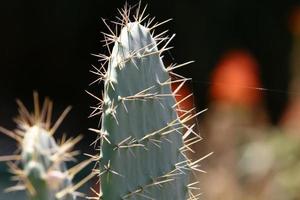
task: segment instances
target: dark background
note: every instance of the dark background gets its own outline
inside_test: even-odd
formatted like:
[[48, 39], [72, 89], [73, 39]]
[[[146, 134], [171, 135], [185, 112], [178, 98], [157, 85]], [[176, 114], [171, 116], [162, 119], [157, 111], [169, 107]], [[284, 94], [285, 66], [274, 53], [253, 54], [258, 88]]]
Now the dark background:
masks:
[[[100, 18], [113, 19], [117, 12], [116, 8], [121, 8], [125, 1], [79, 0], [53, 0], [49, 1], [33, 0], [11, 0], [1, 2], [0, 13], [0, 125], [10, 128], [16, 127], [11, 119], [17, 114], [15, 99], [20, 97], [27, 106], [32, 107], [32, 91], [37, 90], [41, 97], [48, 96], [54, 100], [55, 117], [68, 105], [73, 105], [73, 109], [63, 125], [59, 130], [69, 135], [81, 133], [85, 134], [85, 141], [90, 142], [96, 137], [87, 130], [90, 127], [97, 127], [97, 119], [86, 119], [90, 111], [88, 107], [96, 102], [85, 93], [86, 89], [100, 94], [100, 88], [87, 86], [95, 77], [89, 73], [91, 64], [98, 65], [97, 58], [90, 55], [90, 53], [105, 53], [105, 49], [100, 42], [102, 38], [101, 31], [107, 31]], [[147, 12], [160, 21], [170, 18], [174, 19], [159, 30], [167, 29], [177, 34], [171, 45], [176, 47], [166, 54], [167, 60], [179, 63], [191, 60], [197, 61], [188, 67], [178, 70], [180, 74], [194, 78], [192, 84], [199, 110], [207, 106], [207, 92], [209, 85], [210, 73], [223, 53], [233, 48], [240, 48], [247, 49], [257, 59], [264, 88], [280, 90], [284, 92], [275, 92], [269, 91], [262, 93], [266, 98], [266, 106], [275, 124], [286, 103], [289, 74], [288, 68], [291, 43], [291, 35], [288, 29], [288, 19], [290, 11], [298, 2], [294, 0], [242, 0], [177, 0], [161, 0], [159, 1], [142, 1], [143, 5], [148, 4]], [[130, 4], [134, 4], [138, 1], [129, 1]]]

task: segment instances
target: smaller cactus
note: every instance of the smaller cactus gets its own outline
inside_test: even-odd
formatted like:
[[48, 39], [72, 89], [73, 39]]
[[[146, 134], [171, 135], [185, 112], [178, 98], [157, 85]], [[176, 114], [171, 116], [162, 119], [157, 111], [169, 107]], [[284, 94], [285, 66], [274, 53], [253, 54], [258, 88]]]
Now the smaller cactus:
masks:
[[81, 135], [70, 139], [62, 138], [59, 145], [52, 136], [72, 107], [67, 107], [53, 126], [51, 126], [52, 102], [46, 98], [41, 109], [39, 104], [38, 95], [35, 91], [34, 96], [34, 113], [30, 113], [20, 100], [17, 100], [19, 115], [15, 120], [18, 126], [17, 130], [11, 131], [0, 126], [0, 132], [1, 132], [17, 141], [20, 148], [20, 153], [16, 155], [0, 157], [0, 160], [13, 161], [8, 163], [11, 172], [15, 175], [13, 179], [18, 181], [17, 185], [6, 189], [6, 191], [27, 190], [28, 197], [32, 200], [75, 200], [76, 196], [75, 189], [77, 189], [79, 185], [72, 185], [72, 179], [77, 172], [88, 164], [90, 161], [85, 161], [68, 170], [65, 163], [67, 161], [73, 160], [77, 151], [72, 151], [73, 146], [81, 140]]

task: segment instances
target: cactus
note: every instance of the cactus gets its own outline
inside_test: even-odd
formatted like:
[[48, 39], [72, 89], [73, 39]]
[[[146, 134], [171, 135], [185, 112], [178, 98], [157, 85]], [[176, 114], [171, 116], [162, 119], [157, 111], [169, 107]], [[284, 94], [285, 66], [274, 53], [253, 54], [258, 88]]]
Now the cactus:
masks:
[[[156, 199], [171, 200], [198, 199], [200, 194], [195, 194], [195, 183], [190, 183], [189, 178], [192, 171], [203, 171], [199, 169], [199, 163], [203, 158], [193, 161], [188, 158], [186, 153], [192, 150], [191, 145], [201, 140], [200, 136], [192, 130], [195, 125], [189, 126], [184, 124], [197, 116], [203, 111], [195, 113], [194, 109], [185, 111], [180, 110], [185, 113], [179, 117], [176, 112], [180, 101], [176, 103], [174, 95], [188, 79], [176, 74], [172, 70], [190, 63], [190, 62], [179, 65], [171, 65], [165, 69], [161, 56], [163, 52], [169, 50], [168, 45], [174, 36], [170, 37], [165, 36], [166, 31], [154, 36], [154, 29], [168, 21], [152, 25], [154, 18], [145, 23], [146, 18], [144, 15], [146, 7], [142, 10], [139, 2], [132, 22], [130, 18], [131, 8], [127, 5], [119, 11], [121, 18], [116, 18], [120, 21], [114, 22], [116, 30], [120, 30], [119, 35], [103, 20], [111, 33], [104, 33], [105, 44], [111, 54], [108, 56], [101, 54], [94, 55], [104, 62], [99, 69], [95, 67], [92, 73], [99, 75], [96, 81], [104, 80], [104, 89], [103, 100], [95, 95], [91, 95], [101, 102], [94, 108], [91, 117], [101, 113], [101, 129], [90, 129], [97, 132], [100, 140], [100, 153], [99, 158], [100, 168], [98, 172], [101, 184], [98, 199], [110, 200], [131, 199]], [[174, 82], [180, 82], [178, 87], [173, 93], [170, 86]], [[112, 52], [109, 48], [110, 44], [114, 44]], [[108, 69], [103, 68], [108, 63]], [[170, 74], [174, 77], [171, 81]]]
[[[187, 157], [187, 152], [193, 152], [192, 145], [200, 141], [201, 137], [193, 130], [196, 124], [187, 123], [203, 112], [195, 112], [195, 108], [188, 110], [181, 109], [180, 104], [192, 95], [188, 95], [176, 103], [175, 96], [180, 89], [189, 79], [177, 74], [173, 70], [186, 65], [192, 62], [165, 67], [162, 58], [162, 53], [172, 48], [167, 46], [175, 36], [167, 37], [165, 31], [154, 36], [154, 29], [169, 21], [153, 24], [154, 18], [150, 19], [145, 23], [148, 17], [144, 15], [146, 8], [142, 9], [139, 2], [132, 22], [130, 14], [133, 9], [127, 5], [119, 11], [121, 18], [117, 17], [118, 21], [114, 23], [116, 27], [116, 32], [103, 20], [111, 33], [104, 33], [105, 43], [111, 53], [107, 56], [102, 54], [97, 55], [103, 63], [99, 69], [95, 67], [91, 72], [97, 75], [97, 80], [92, 83], [104, 80], [104, 90], [103, 99], [88, 92], [99, 101], [90, 116], [101, 115], [101, 129], [90, 129], [98, 134], [99, 148], [100, 154], [80, 163], [68, 170], [64, 162], [72, 160], [77, 152], [72, 150], [73, 146], [80, 140], [80, 136], [67, 140], [64, 136], [59, 144], [53, 139], [53, 134], [69, 111], [70, 107], [65, 110], [55, 124], [51, 128], [52, 102], [46, 99], [41, 109], [38, 100], [38, 95], [34, 92], [34, 113], [30, 113], [21, 101], [17, 101], [19, 108], [19, 115], [15, 120], [18, 125], [17, 129], [13, 131], [0, 127], [0, 131], [18, 142], [20, 151], [17, 155], [0, 157], [0, 161], [15, 161], [9, 163], [10, 170], [19, 184], [7, 189], [7, 191], [21, 190], [26, 189], [30, 200], [75, 200], [78, 194], [76, 190], [97, 174], [100, 178], [100, 193], [96, 192], [97, 196], [88, 199], [120, 200], [133, 199], [192, 200], [199, 199], [197, 182], [190, 182], [190, 175], [194, 172], [203, 172], [200, 168], [200, 161], [209, 155], [194, 161]], [[97, 160], [100, 166], [74, 186], [71, 181], [76, 174], [93, 160]], [[178, 87], [172, 92], [171, 83], [177, 83]], [[111, 52], [109, 47], [110, 43], [114, 45]], [[182, 113], [179, 117], [176, 112]], [[107, 63], [109, 68], [104, 68]]]
[[11, 131], [1, 127], [0, 128], [1, 132], [16, 140], [20, 148], [20, 154], [16, 155], [1, 157], [0, 160], [16, 161], [14, 162], [9, 162], [10, 171], [14, 174], [18, 184], [15, 186], [8, 188], [7, 191], [21, 190], [26, 189], [29, 199], [34, 200], [75, 200], [76, 196], [75, 187], [72, 183], [72, 177], [89, 162], [83, 162], [68, 170], [64, 161], [69, 161], [74, 159], [73, 157], [77, 152], [72, 150], [73, 146], [81, 139], [81, 135], [75, 138], [67, 139], [64, 136], [58, 145], [52, 136], [64, 118], [70, 110], [68, 106], [53, 126], [51, 128], [52, 102], [46, 98], [41, 109], [38, 100], [38, 94], [34, 92], [34, 113], [30, 113], [20, 100], [17, 101], [19, 108], [19, 115], [15, 120], [18, 126], [17, 130]]

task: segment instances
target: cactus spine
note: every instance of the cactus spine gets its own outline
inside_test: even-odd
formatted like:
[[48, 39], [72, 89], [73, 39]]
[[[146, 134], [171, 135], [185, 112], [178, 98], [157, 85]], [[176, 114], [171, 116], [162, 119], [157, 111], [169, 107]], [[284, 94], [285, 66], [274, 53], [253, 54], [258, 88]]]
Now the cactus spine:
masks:
[[75, 151], [71, 151], [73, 147], [81, 138], [80, 136], [70, 139], [62, 138], [61, 143], [57, 144], [52, 136], [64, 118], [70, 110], [70, 107], [66, 108], [54, 125], [51, 128], [52, 102], [47, 99], [45, 99], [42, 109], [40, 107], [37, 93], [34, 93], [34, 113], [30, 113], [26, 108], [21, 101], [17, 101], [19, 108], [19, 115], [15, 120], [19, 127], [14, 131], [10, 131], [2, 127], [0, 127], [1, 132], [9, 136], [17, 141], [21, 151], [19, 155], [7, 156], [1, 158], [10, 161], [16, 161], [14, 162], [9, 162], [10, 171], [15, 175], [15, 179], [18, 181], [17, 185], [7, 189], [7, 191], [13, 191], [26, 189], [29, 199], [34, 200], [75, 200], [76, 196], [73, 189], [72, 180], [73, 176], [80, 170], [85, 163], [81, 163], [68, 171], [65, 162], [72, 160], [76, 152]]
[[[184, 124], [202, 112], [195, 113], [191, 110], [187, 111], [179, 118], [176, 112], [177, 105], [171, 87], [172, 81], [181, 82], [178, 89], [187, 81], [187, 79], [171, 71], [175, 69], [191, 62], [180, 65], [172, 65], [165, 68], [161, 56], [163, 52], [169, 49], [168, 45], [173, 37], [167, 37], [164, 32], [155, 36], [153, 33], [155, 28], [168, 21], [151, 25], [154, 19], [150, 19], [145, 23], [147, 16], [144, 17], [145, 9], [141, 10], [140, 3], [131, 23], [130, 18], [131, 9], [127, 6], [119, 11], [122, 19], [116, 18], [121, 21], [115, 22], [116, 29], [121, 28], [120, 34], [113, 32], [111, 27], [103, 20], [110, 32], [104, 34], [106, 45], [114, 44], [111, 54], [107, 56], [101, 54], [95, 55], [105, 62], [100, 69], [94, 67], [93, 73], [99, 76], [96, 80], [104, 80], [104, 88], [103, 101], [96, 97], [101, 102], [91, 114], [92, 116], [102, 111], [101, 120], [101, 130], [95, 130], [99, 134], [100, 142], [100, 154], [99, 158], [100, 168], [99, 173], [101, 184], [99, 199], [110, 200], [131, 199], [140, 200], [144, 199], [171, 200], [198, 199], [199, 194], [193, 193], [195, 183], [189, 183], [190, 171], [201, 171], [198, 164], [202, 159], [194, 161], [187, 158], [186, 152], [191, 150], [190, 146], [202, 139], [192, 129], [195, 125], [189, 126]], [[176, 79], [171, 81], [170, 74], [174, 75]], [[108, 68], [104, 69], [105, 63], [108, 63]]]

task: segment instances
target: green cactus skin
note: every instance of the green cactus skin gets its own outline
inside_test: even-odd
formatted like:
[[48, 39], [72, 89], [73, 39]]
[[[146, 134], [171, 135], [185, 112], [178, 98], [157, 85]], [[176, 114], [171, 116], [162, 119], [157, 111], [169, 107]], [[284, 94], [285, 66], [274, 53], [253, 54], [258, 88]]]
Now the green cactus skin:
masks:
[[[188, 111], [181, 118], [177, 117], [176, 109], [177, 104], [171, 89], [171, 79], [169, 75], [171, 70], [180, 66], [165, 67], [161, 58], [161, 54], [168, 49], [167, 46], [171, 39], [160, 34], [154, 37], [151, 32], [154, 28], [164, 23], [156, 24], [150, 28], [151, 19], [147, 25], [142, 25], [144, 9], [140, 15], [140, 3], [132, 23], [129, 19], [130, 8], [126, 7], [119, 11], [123, 17], [121, 31], [118, 37], [108, 25], [111, 34], [104, 34], [106, 44], [115, 43], [110, 56], [96, 55], [108, 64], [108, 69], [103, 71], [103, 67], [94, 73], [101, 75], [97, 80], [105, 80], [103, 100], [100, 100], [101, 105], [96, 108], [91, 115], [102, 109], [102, 118], [101, 130], [98, 131], [100, 139], [100, 154], [99, 158], [100, 168], [99, 174], [101, 185], [99, 199], [112, 200], [132, 199], [137, 200], [149, 199], [162, 200], [174, 200], [197, 199], [199, 195], [192, 193], [194, 183], [189, 183], [190, 172], [199, 168], [198, 162], [202, 159], [195, 161], [189, 160], [185, 154], [191, 144], [200, 141], [200, 136], [194, 133], [191, 127], [187, 127], [184, 123], [198, 115]], [[165, 41], [165, 45], [159, 49], [158, 45]], [[186, 82], [186, 77], [176, 81]]]
[[[176, 164], [186, 161], [185, 157], [181, 154], [180, 149], [183, 146], [182, 135], [175, 130], [181, 127], [177, 118], [176, 111], [171, 107], [176, 104], [171, 91], [170, 84], [163, 84], [169, 81], [169, 77], [160, 58], [156, 44], [149, 31], [137, 22], [132, 23], [128, 23], [126, 27], [122, 29], [121, 34], [113, 49], [108, 70], [108, 76], [105, 83], [104, 102], [104, 112], [101, 132], [108, 134], [107, 137], [111, 144], [104, 143], [102, 149], [103, 153], [103, 157], [101, 161], [101, 171], [105, 171], [110, 162], [111, 172], [103, 173], [102, 180], [102, 185], [103, 199], [108, 199], [115, 200], [133, 196], [133, 199], [145, 199], [144, 195], [154, 199], [185, 199], [187, 190], [186, 186], [188, 182], [188, 174], [180, 174], [168, 177], [167, 175], [176, 169]], [[137, 142], [140, 146], [129, 148], [120, 148], [122, 141], [126, 141], [129, 137]], [[160, 184], [164, 187], [154, 186], [146, 186], [160, 181], [166, 181], [171, 183]], [[137, 58], [129, 53], [141, 49], [149, 44], [149, 47], [137, 52]], [[140, 188], [145, 188], [146, 191], [133, 193]], [[162, 134], [168, 131], [172, 131], [164, 136]], [[151, 136], [154, 131], [158, 131], [155, 135]], [[151, 54], [153, 55], [143, 56], [145, 54]], [[158, 130], [165, 128], [162, 132]], [[173, 123], [177, 125], [168, 125]], [[114, 171], [119, 174], [113, 174]]]
[[[60, 151], [59, 147], [56, 143], [54, 139], [49, 132], [42, 128], [38, 126], [33, 126], [27, 130], [24, 136], [22, 153], [21, 153], [23, 169], [35, 191], [34, 193], [30, 194], [30, 200], [57, 200], [56, 195], [57, 192], [73, 185], [70, 177], [63, 175], [68, 170], [64, 162], [59, 162], [56, 164], [54, 164], [53, 155]], [[67, 194], [62, 200], [75, 200], [76, 198], [71, 194]], [[51, 168], [51, 171], [48, 170]], [[44, 178], [47, 177], [47, 180]]]
[[17, 185], [7, 189], [7, 191], [13, 191], [21, 189], [26, 189], [29, 200], [75, 200], [76, 196], [73, 189], [72, 178], [82, 167], [86, 166], [86, 162], [74, 167], [72, 171], [67, 170], [65, 162], [73, 159], [72, 147], [81, 139], [81, 136], [71, 139], [65, 140], [65, 138], [62, 139], [61, 144], [57, 144], [53, 136], [54, 133], [63, 119], [69, 111], [70, 107], [65, 110], [55, 124], [51, 127], [52, 102], [47, 99], [44, 102], [43, 107], [40, 111], [37, 93], [34, 93], [34, 113], [30, 113], [26, 108], [21, 101], [17, 101], [19, 108], [19, 115], [15, 120], [18, 125], [18, 130], [10, 131], [0, 126], [0, 131], [14, 139], [18, 142], [21, 150], [20, 155], [10, 156], [5, 156], [17, 162], [13, 163], [9, 163], [10, 170], [19, 182]]

